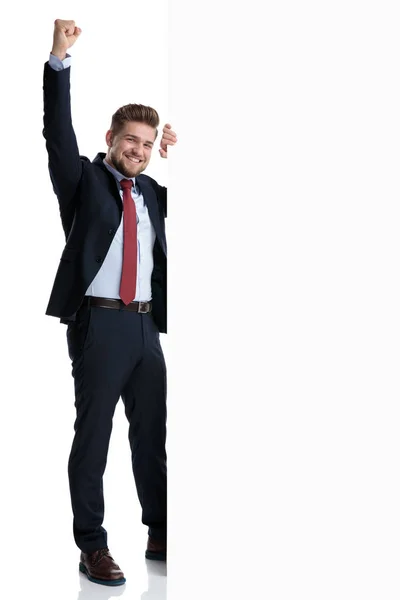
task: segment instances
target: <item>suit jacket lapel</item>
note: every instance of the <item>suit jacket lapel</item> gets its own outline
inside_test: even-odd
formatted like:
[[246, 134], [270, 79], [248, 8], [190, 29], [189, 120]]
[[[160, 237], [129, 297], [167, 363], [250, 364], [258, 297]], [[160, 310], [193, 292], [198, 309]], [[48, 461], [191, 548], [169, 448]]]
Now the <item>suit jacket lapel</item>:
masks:
[[100, 168], [105, 175], [108, 183], [108, 191], [110, 191], [114, 197], [117, 203], [118, 209], [122, 216], [122, 210], [123, 204], [119, 192], [117, 183], [115, 178], [111, 172], [104, 166], [103, 159], [106, 155], [100, 152], [93, 161], [93, 164]]

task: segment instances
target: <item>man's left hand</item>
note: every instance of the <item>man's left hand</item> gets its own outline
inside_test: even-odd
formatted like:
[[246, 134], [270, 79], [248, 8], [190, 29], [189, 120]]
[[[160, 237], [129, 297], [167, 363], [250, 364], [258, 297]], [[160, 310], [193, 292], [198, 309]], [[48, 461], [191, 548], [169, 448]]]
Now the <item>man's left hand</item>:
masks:
[[162, 158], [167, 158], [167, 149], [168, 145], [174, 145], [177, 141], [176, 133], [172, 131], [170, 124], [166, 124], [163, 129], [163, 134], [160, 143], [160, 147], [159, 152]]

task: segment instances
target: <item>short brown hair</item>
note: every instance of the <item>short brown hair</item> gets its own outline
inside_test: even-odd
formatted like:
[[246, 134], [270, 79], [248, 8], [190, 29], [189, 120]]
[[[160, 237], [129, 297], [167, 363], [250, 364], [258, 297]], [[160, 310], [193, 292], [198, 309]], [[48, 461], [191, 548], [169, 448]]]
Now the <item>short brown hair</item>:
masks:
[[156, 129], [156, 138], [158, 134], [157, 128], [160, 122], [159, 116], [156, 110], [150, 107], [139, 104], [128, 104], [118, 109], [113, 115], [110, 129], [116, 134], [121, 130], [125, 122], [131, 121], [144, 123]]

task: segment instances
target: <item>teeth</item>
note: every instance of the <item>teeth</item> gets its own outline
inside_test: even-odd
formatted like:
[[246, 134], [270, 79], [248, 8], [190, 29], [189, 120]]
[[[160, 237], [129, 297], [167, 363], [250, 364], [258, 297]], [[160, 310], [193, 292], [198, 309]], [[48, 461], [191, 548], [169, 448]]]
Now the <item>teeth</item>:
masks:
[[132, 162], [139, 163], [140, 161], [141, 160], [132, 157], [128, 157], [128, 159]]

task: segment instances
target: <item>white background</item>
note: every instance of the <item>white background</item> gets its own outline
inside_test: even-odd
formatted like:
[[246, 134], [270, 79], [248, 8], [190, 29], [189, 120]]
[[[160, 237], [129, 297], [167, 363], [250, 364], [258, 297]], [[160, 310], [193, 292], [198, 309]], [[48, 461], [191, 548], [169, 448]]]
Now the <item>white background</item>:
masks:
[[[41, 76], [51, 45], [53, 19], [74, 18], [84, 32], [73, 50], [73, 110], [80, 151], [91, 158], [104, 147], [103, 137], [114, 109], [130, 100], [151, 104], [159, 110], [162, 122], [170, 121], [180, 137], [166, 164], [155, 153], [148, 171], [169, 188], [168, 244], [169, 248], [168, 295], [169, 335], [161, 337], [168, 365], [169, 544], [168, 596], [171, 600], [256, 599], [397, 599], [399, 595], [400, 534], [399, 439], [399, 175], [400, 106], [398, 13], [395, 2], [291, 2], [257, 3], [203, 2], [197, 5], [171, 0], [168, 7], [163, 2], [76, 3], [49, 3], [27, 8], [12, 4], [3, 25], [1, 48], [4, 89], [1, 97], [3, 189], [1, 252], [2, 260], [3, 432], [1, 439], [3, 585], [8, 597], [26, 597], [30, 587], [40, 598], [76, 598], [83, 582], [77, 575], [77, 553], [71, 535], [66, 464], [72, 439], [73, 393], [64, 327], [44, 314], [63, 242], [56, 203], [48, 179], [42, 127]], [[145, 538], [130, 470], [126, 423], [118, 406], [106, 476], [106, 524], [112, 551], [128, 577], [126, 598], [165, 598], [162, 574], [149, 577], [159, 591], [148, 590], [143, 554]], [[131, 65], [131, 79], [120, 83]], [[79, 600], [91, 598], [84, 589]]]

